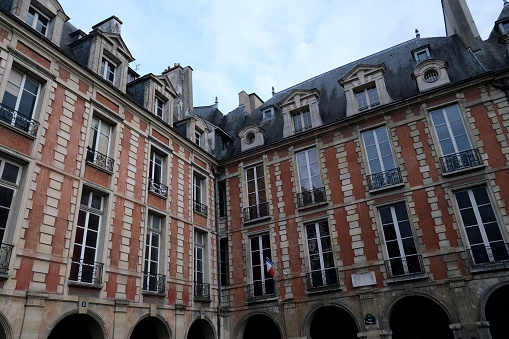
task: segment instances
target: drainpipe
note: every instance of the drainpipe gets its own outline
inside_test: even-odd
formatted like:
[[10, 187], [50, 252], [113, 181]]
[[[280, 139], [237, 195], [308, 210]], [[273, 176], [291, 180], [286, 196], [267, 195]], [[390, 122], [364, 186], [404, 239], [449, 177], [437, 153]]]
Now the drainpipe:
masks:
[[218, 179], [222, 172], [221, 167], [212, 166], [212, 172], [214, 176], [214, 206], [215, 216], [216, 238], [216, 256], [218, 284], [218, 295], [217, 318], [217, 339], [221, 338], [221, 302], [222, 297], [221, 288], [221, 281], [220, 258], [220, 240], [219, 229], [218, 206]]

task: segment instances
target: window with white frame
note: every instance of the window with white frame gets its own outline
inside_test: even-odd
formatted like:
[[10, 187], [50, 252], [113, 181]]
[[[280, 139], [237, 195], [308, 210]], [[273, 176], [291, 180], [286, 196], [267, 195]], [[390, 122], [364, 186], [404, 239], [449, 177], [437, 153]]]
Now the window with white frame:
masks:
[[194, 283], [195, 287], [194, 290], [194, 297], [200, 299], [210, 299], [210, 286], [206, 283], [207, 279], [207, 266], [208, 261], [207, 254], [207, 234], [204, 232], [195, 229], [194, 236]]
[[164, 101], [160, 98], [157, 95], [154, 100], [154, 114], [158, 117], [162, 119], [163, 119]]
[[195, 144], [201, 147], [203, 147], [203, 132], [199, 131], [201, 130], [196, 129], [195, 132]]
[[149, 190], [150, 192], [158, 194], [162, 196], [167, 197], [168, 193], [168, 187], [163, 183], [164, 179], [164, 162], [165, 160], [163, 156], [153, 150], [152, 150], [150, 155], [149, 182]]
[[471, 257], [475, 265], [486, 264], [509, 259], [508, 248], [504, 241], [494, 209], [485, 186], [459, 191], [454, 193], [464, 229], [467, 237]]
[[0, 158], [0, 244], [3, 244], [6, 230], [9, 219], [12, 215], [11, 211], [13, 202], [18, 189], [19, 189], [19, 179], [20, 181], [22, 167], [14, 163], [3, 158]]
[[109, 158], [111, 145], [113, 126], [94, 115], [92, 119], [91, 133], [89, 141], [87, 156], [87, 161], [101, 168], [109, 171], [113, 171], [113, 159]]
[[246, 169], [246, 182], [247, 190], [248, 206], [245, 211], [245, 217], [246, 221], [263, 217], [268, 216], [268, 204], [266, 198], [266, 192], [263, 163], [253, 166]]
[[102, 264], [97, 263], [98, 249], [101, 230], [101, 220], [103, 216], [104, 206], [104, 197], [100, 194], [84, 188], [82, 192], [80, 203], [80, 209], [78, 217], [72, 257], [70, 280], [86, 283], [101, 284], [102, 268]]
[[253, 284], [250, 290], [250, 298], [271, 296], [275, 296], [275, 289], [273, 277], [267, 272], [266, 265], [266, 257], [271, 261], [270, 238], [269, 234], [262, 234], [264, 235], [255, 236], [250, 238], [251, 256], [251, 266], [252, 280]]
[[428, 47], [421, 49], [414, 52], [413, 53], [414, 57], [417, 62], [422, 62], [431, 58], [430, 53]]
[[308, 286], [311, 288], [316, 288], [324, 286], [329, 286], [338, 285], [339, 282], [337, 272], [334, 263], [333, 250], [330, 238], [328, 223], [324, 221], [309, 224], [305, 225], [306, 231], [307, 244], [310, 273], [308, 276]]
[[112, 83], [114, 83], [115, 77], [115, 72], [117, 65], [107, 58], [103, 56], [101, 63], [100, 76]]
[[298, 200], [299, 206], [303, 206], [315, 203], [325, 202], [325, 192], [322, 186], [321, 176], [316, 148], [306, 150], [296, 153], [296, 159], [298, 171], [300, 191], [299, 199]]
[[312, 127], [311, 115], [309, 110], [304, 111], [300, 112], [293, 114], [294, 125], [295, 133], [297, 133], [303, 131]]
[[354, 91], [357, 101], [359, 111], [361, 111], [380, 105], [380, 102], [377, 89], [375, 85], [359, 90]]
[[379, 214], [382, 227], [385, 244], [385, 248], [388, 260], [388, 273], [390, 277], [421, 273], [423, 272], [421, 257], [418, 255], [405, 203], [385, 207], [379, 209]]
[[200, 176], [195, 174], [193, 178], [194, 203], [194, 211], [195, 211], [202, 214], [207, 215], [207, 207], [205, 204], [206, 199], [205, 196], [205, 180], [204, 178]]
[[46, 36], [47, 31], [48, 27], [49, 19], [37, 10], [31, 6], [30, 5], [28, 12], [26, 20], [26, 23], [34, 29], [43, 35]]
[[148, 218], [145, 253], [143, 289], [147, 291], [158, 292], [164, 291], [164, 281], [159, 274], [161, 253], [161, 237], [163, 225], [163, 218], [162, 218], [149, 212]]

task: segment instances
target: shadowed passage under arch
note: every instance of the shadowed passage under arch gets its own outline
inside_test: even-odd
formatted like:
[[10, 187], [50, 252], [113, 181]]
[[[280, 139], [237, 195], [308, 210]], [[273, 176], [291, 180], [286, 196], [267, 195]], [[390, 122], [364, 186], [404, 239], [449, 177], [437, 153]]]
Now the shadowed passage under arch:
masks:
[[358, 328], [352, 316], [346, 311], [338, 307], [332, 306], [326, 306], [317, 310], [313, 318], [310, 329], [310, 334], [312, 339], [324, 339], [328, 338], [349, 339], [357, 339]]
[[170, 335], [167, 328], [161, 320], [155, 317], [146, 317], [137, 324], [133, 330], [130, 339], [170, 339]]
[[104, 334], [100, 326], [95, 319], [88, 315], [84, 314], [71, 314], [60, 321], [54, 328], [48, 337], [48, 339], [59, 339], [63, 338], [84, 339], [104, 339]]
[[266, 339], [281, 339], [281, 334], [279, 328], [273, 320], [267, 316], [263, 315], [255, 315], [249, 319], [244, 331], [243, 335], [243, 339], [257, 339], [261, 338]]

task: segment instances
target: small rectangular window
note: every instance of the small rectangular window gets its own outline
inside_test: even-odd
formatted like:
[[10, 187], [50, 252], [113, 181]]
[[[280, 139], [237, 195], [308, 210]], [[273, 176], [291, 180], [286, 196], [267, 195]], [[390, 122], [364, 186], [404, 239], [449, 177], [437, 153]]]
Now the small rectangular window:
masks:
[[105, 79], [112, 83], [114, 83], [115, 77], [116, 64], [112, 62], [108, 59], [104, 57], [102, 59], [101, 66], [100, 75]]
[[154, 114], [158, 117], [162, 119], [163, 118], [163, 114], [164, 102], [163, 100], [156, 96], [154, 100]]
[[380, 102], [376, 86], [371, 86], [373, 87], [366, 88], [361, 90], [355, 91], [359, 111], [362, 111], [371, 108], [380, 104]]
[[28, 12], [27, 16], [26, 23], [34, 29], [43, 35], [46, 36], [49, 19], [42, 14], [34, 8], [30, 6]]
[[272, 107], [268, 109], [265, 109], [263, 112], [263, 120], [268, 120], [272, 118], [273, 116], [274, 109]]
[[297, 133], [311, 128], [312, 126], [310, 111], [305, 111], [293, 115], [295, 133]]

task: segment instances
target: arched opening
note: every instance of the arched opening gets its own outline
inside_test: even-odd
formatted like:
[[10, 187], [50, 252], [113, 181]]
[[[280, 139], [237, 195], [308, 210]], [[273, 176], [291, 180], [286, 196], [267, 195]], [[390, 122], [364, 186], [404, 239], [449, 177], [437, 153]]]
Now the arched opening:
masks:
[[358, 328], [355, 321], [348, 312], [338, 307], [332, 306], [328, 306], [319, 308], [316, 312], [311, 323], [310, 332], [311, 339], [322, 339], [331, 338], [333, 333], [334, 338], [345, 339], [357, 339]]
[[188, 333], [187, 339], [214, 339], [215, 337], [213, 329], [209, 323], [206, 320], [200, 319], [193, 323]]
[[390, 319], [390, 327], [392, 331], [392, 339], [454, 339], [453, 333], [449, 327], [450, 321], [445, 311], [435, 302], [427, 298], [418, 296], [406, 297], [398, 301], [394, 307]]
[[170, 339], [170, 334], [167, 328], [163, 322], [159, 319], [155, 317], [146, 317], [137, 324], [133, 330], [130, 339]]
[[63, 319], [54, 327], [49, 336], [48, 339], [57, 339], [71, 337], [74, 339], [104, 339], [104, 334], [100, 326], [95, 319], [88, 315], [84, 314], [72, 314]]
[[276, 323], [272, 319], [267, 316], [263, 315], [255, 315], [249, 319], [244, 331], [242, 339], [257, 339], [261, 338], [266, 339], [281, 339], [281, 334], [279, 329]]
[[492, 339], [505, 339], [509, 338], [509, 328], [507, 325], [507, 319], [509, 319], [509, 284], [496, 290], [489, 298], [486, 304], [485, 312], [486, 316], [486, 320], [489, 322], [490, 326], [489, 328]]

